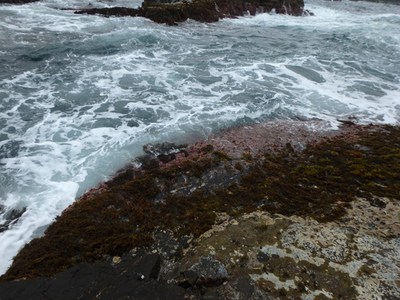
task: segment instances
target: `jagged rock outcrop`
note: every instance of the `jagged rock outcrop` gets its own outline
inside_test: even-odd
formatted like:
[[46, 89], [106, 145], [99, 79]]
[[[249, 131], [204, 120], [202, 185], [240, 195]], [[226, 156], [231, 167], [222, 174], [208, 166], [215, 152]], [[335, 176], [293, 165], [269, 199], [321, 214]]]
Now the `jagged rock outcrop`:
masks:
[[182, 1], [145, 0], [140, 8], [136, 9], [122, 7], [104, 8], [92, 8], [75, 11], [78, 14], [99, 14], [107, 17], [112, 16], [141, 16], [153, 20], [154, 22], [172, 25], [191, 19], [203, 22], [215, 22], [222, 18], [231, 18], [247, 14], [254, 15], [257, 13], [270, 12], [274, 10], [278, 13], [300, 16], [307, 12], [304, 11], [304, 0], [250, 0], [246, 1], [240, 0], [204, 0]]
[[38, 0], [0, 0], [0, 4], [24, 4], [34, 2], [40, 1]]
[[[193, 0], [189, 1], [183, 0], [145, 0], [139, 8], [118, 7], [92, 8], [77, 9], [74, 13], [79, 14], [101, 15], [107, 17], [113, 16], [122, 17], [130, 16], [131, 17], [144, 17], [159, 23], [164, 23], [169, 25], [173, 25], [191, 19], [202, 22], [215, 22], [222, 18], [233, 18], [247, 14], [254, 15], [258, 13], [270, 12], [274, 9], [276, 13], [283, 14], [287, 14], [295, 16], [300, 16], [304, 14], [309, 14], [309, 12], [304, 10], [304, 0]], [[0, 0], [0, 3], [15, 4], [21, 4], [38, 1], [39, 0]]]

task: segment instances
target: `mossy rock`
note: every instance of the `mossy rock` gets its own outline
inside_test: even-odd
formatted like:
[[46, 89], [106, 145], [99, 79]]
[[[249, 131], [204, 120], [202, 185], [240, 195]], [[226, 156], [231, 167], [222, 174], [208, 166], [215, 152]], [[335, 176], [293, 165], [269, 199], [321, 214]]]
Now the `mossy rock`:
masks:
[[[110, 255], [120, 255], [135, 247], [146, 247], [152, 244], [152, 234], [155, 229], [169, 230], [178, 238], [185, 235], [199, 236], [212, 227], [219, 212], [237, 216], [259, 209], [288, 216], [295, 215], [313, 218], [321, 222], [336, 220], [344, 215], [351, 202], [358, 197], [366, 199], [374, 206], [379, 205], [378, 197], [384, 197], [398, 201], [400, 197], [400, 127], [368, 127], [349, 140], [344, 136], [339, 136], [306, 148], [303, 152], [295, 152], [290, 147], [278, 154], [266, 154], [261, 161], [231, 161], [225, 154], [211, 152], [206, 156], [169, 169], [152, 169], [145, 172], [131, 172], [129, 176], [123, 176], [111, 184], [108, 189], [87, 195], [73, 204], [47, 230], [44, 237], [32, 241], [22, 249], [2, 279], [7, 280], [25, 277], [50, 276], [83, 261], [94, 262]], [[233, 166], [239, 162], [249, 166], [244, 169], [239, 181], [217, 188], [198, 187], [193, 191], [178, 195], [171, 189], [191, 181], [199, 182], [221, 166]], [[180, 183], [182, 177], [187, 178]]]

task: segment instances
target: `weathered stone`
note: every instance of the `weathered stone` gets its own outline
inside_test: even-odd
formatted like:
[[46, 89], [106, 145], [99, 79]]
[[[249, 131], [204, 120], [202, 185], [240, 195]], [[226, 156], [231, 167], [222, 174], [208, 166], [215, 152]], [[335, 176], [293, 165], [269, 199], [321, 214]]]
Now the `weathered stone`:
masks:
[[[182, 259], [182, 263], [192, 262], [203, 258], [206, 253], [213, 252], [213, 256], [224, 264], [231, 275], [226, 285], [220, 286], [225, 299], [250, 299], [239, 295], [256, 293], [261, 289], [268, 300], [270, 297], [278, 299], [286, 298], [291, 299], [309, 298], [313, 295], [326, 296], [336, 299], [372, 299], [376, 296], [389, 299], [400, 295], [400, 289], [396, 282], [400, 273], [399, 264], [400, 255], [399, 251], [400, 239], [388, 237], [399, 236], [400, 227], [392, 222], [400, 210], [399, 203], [386, 199], [381, 199], [386, 205], [386, 210], [370, 206], [371, 212], [367, 209], [368, 201], [360, 200], [354, 203], [354, 208], [349, 211], [350, 223], [345, 216], [342, 220], [322, 224], [309, 218], [274, 216], [259, 212], [254, 212], [233, 221], [217, 226], [197, 240], [196, 244], [186, 251], [187, 255]], [[371, 231], [365, 226], [369, 222], [377, 225]], [[242, 274], [249, 274], [249, 279], [241, 278]], [[387, 221], [386, 225], [380, 224], [382, 220]], [[367, 215], [363, 216], [365, 210]]]
[[[210, 256], [205, 257], [201, 257], [198, 262], [190, 267], [189, 271], [196, 273], [198, 278], [196, 281], [196, 286], [217, 286], [221, 284], [228, 279], [228, 273], [225, 267], [221, 262]], [[193, 273], [189, 276], [192, 277]]]

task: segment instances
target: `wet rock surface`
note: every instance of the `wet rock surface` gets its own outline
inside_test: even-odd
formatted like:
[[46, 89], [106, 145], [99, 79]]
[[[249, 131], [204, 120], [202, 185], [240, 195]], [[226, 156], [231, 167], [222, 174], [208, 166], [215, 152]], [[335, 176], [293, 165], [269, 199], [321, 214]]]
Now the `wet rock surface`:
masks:
[[276, 13], [283, 14], [287, 14], [296, 16], [309, 15], [310, 13], [304, 9], [304, 4], [303, 0], [250, 0], [246, 1], [238, 0], [204, 0], [182, 1], [155, 1], [145, 0], [140, 8], [134, 9], [123, 7], [101, 8], [93, 8], [79, 9], [74, 12], [78, 14], [92, 14], [101, 15], [106, 17], [115, 16], [130, 16], [134, 17], [138, 16], [147, 18], [158, 23], [164, 23], [170, 25], [175, 25], [188, 19], [204, 22], [215, 22], [222, 18], [233, 18], [247, 14], [254, 15], [258, 13], [270, 12], [274, 9]]
[[[0, 233], [7, 230], [9, 227], [18, 222], [18, 220], [22, 217], [26, 210], [26, 208], [22, 208], [20, 209], [13, 209], [6, 212], [3, 216], [3, 220], [1, 220], [0, 225]], [[2, 213], [6, 211], [5, 207], [4, 207], [0, 205], [0, 213]]]
[[24, 4], [34, 2], [40, 1], [38, 0], [0, 0], [0, 4]]
[[[340, 130], [332, 131], [318, 120], [304, 122], [273, 122], [231, 129], [189, 146], [166, 143], [144, 146], [144, 153], [155, 161], [153, 168], [145, 168], [136, 161], [119, 172], [113, 179], [90, 191], [66, 210], [47, 230], [44, 237], [32, 241], [15, 258], [13, 264], [0, 282], [0, 299], [40, 299], [76, 299], [80, 298], [121, 299], [397, 299], [400, 295], [400, 222], [400, 155], [400, 131], [399, 127], [346, 125]], [[176, 156], [170, 160], [160, 159], [160, 154]]]
[[142, 256], [135, 257], [126, 255], [122, 258], [114, 258], [118, 263], [105, 262], [94, 264], [81, 263], [74, 267], [51, 278], [42, 278], [31, 280], [3, 283], [0, 287], [0, 299], [94, 299], [183, 299], [185, 290], [178, 286], [169, 284], [163, 281], [157, 281], [158, 274], [160, 269], [161, 257], [155, 254], [145, 254]]
[[[170, 25], [175, 25], [188, 19], [204, 22], [215, 22], [222, 18], [233, 18], [247, 14], [254, 15], [258, 13], [270, 12], [274, 9], [277, 14], [287, 14], [297, 16], [308, 15], [313, 14], [304, 9], [304, 0], [248, 0], [244, 1], [240, 0], [197, 0], [187, 1], [165, 0], [145, 0], [139, 8], [120, 7], [114, 6], [99, 8], [95, 7], [77, 8], [64, 8], [64, 10], [70, 10], [78, 14], [100, 15], [106, 17], [144, 17], [158, 23], [164, 23]], [[11, 4], [21, 4], [38, 1], [39, 0], [0, 0], [0, 3]]]

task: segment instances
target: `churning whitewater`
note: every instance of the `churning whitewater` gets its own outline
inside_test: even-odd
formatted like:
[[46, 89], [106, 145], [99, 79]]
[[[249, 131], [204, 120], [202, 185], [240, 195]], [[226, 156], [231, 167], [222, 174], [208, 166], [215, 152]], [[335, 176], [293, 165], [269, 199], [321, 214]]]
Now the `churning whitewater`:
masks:
[[[314, 12], [316, 16], [300, 17], [268, 14], [224, 20], [209, 25], [191, 21], [172, 27], [157, 24], [142, 18], [105, 18], [97, 16], [75, 15], [70, 11], [58, 8], [82, 7], [81, 1], [55, 1], [48, 0], [21, 6], [0, 5], [0, 229], [0, 274], [4, 273], [11, 263], [13, 257], [24, 244], [43, 233], [47, 225], [80, 195], [107, 178], [142, 152], [142, 144], [158, 141], [188, 142], [205, 137], [218, 129], [265, 120], [303, 118], [318, 118], [330, 121], [334, 128], [337, 120], [354, 116], [362, 122], [399, 124], [400, 117], [400, 6], [365, 2], [331, 2], [315, 0], [306, 1], [306, 8]], [[127, 6], [129, 1], [109, 2], [91, 2], [91, 6]]]

